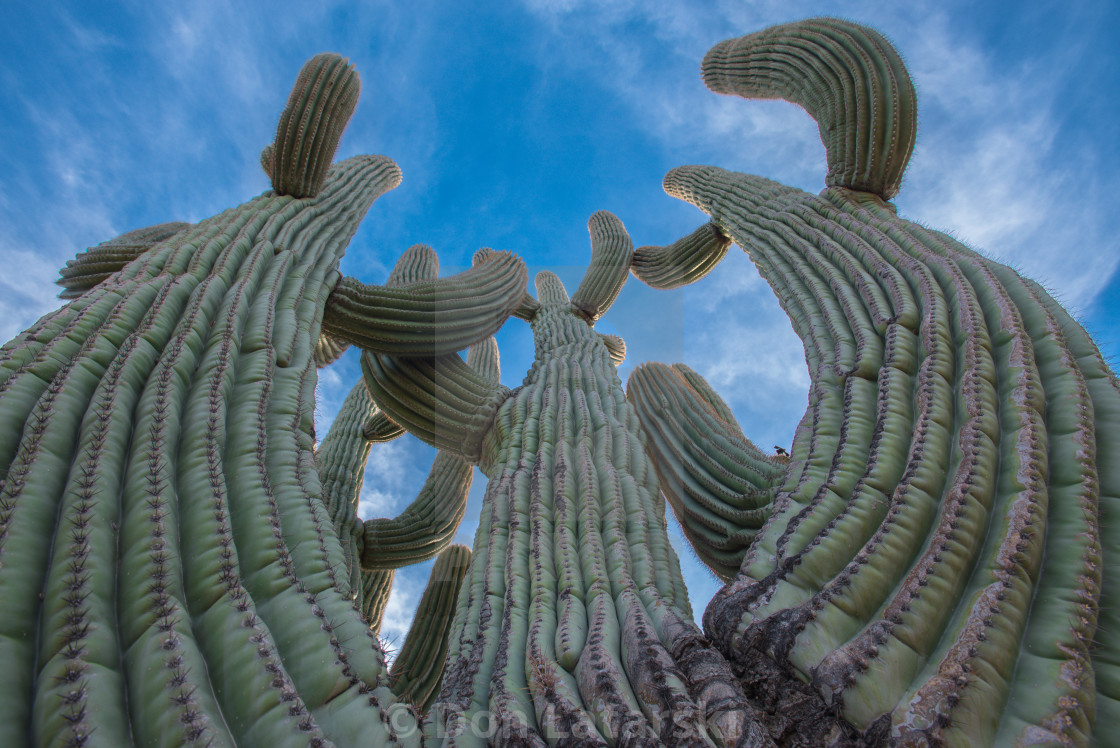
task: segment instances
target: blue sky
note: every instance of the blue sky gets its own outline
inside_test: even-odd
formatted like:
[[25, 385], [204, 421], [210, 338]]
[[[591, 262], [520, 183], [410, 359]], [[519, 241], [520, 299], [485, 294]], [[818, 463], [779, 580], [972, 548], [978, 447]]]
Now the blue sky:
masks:
[[[875, 26], [898, 46], [919, 93], [919, 140], [897, 203], [902, 216], [939, 228], [1040, 281], [1081, 317], [1114, 365], [1120, 358], [1120, 244], [1114, 227], [1120, 191], [1120, 120], [1118, 106], [1120, 4], [1108, 2], [799, 2], [792, 0], [656, 3], [635, 1], [527, 0], [520, 2], [288, 2], [95, 3], [6, 0], [0, 42], [0, 339], [8, 339], [57, 305], [56, 271], [78, 251], [134, 228], [172, 220], [198, 221], [268, 189], [258, 161], [303, 60], [323, 50], [348, 56], [362, 76], [364, 93], [338, 154], [383, 153], [397, 160], [406, 176], [402, 185], [375, 204], [342, 264], [344, 273], [381, 283], [398, 255], [414, 242], [433, 245], [447, 274], [463, 267], [481, 245], [516, 251], [534, 270], [552, 268], [574, 288], [590, 255], [585, 221], [596, 209], [612, 210], [627, 224], [636, 245], [669, 243], [704, 222], [699, 211], [662, 194], [663, 173], [683, 163], [705, 163], [763, 175], [816, 193], [823, 186], [824, 154], [814, 123], [797, 107], [781, 102], [750, 102], [708, 93], [699, 80], [699, 60], [713, 43], [775, 23], [832, 13]], [[630, 350], [621, 376], [642, 361], [686, 362], [707, 377], [734, 409], [745, 430], [760, 446], [788, 445], [806, 402], [808, 378], [800, 346], [771, 293], [740, 250], [736, 249], [708, 279], [678, 292], [653, 292], [632, 278], [598, 330], [623, 335]], [[362, 509], [368, 515], [393, 515], [407, 504], [426, 476], [433, 451], [407, 437], [373, 449]], [[318, 425], [322, 434], [360, 371], [353, 353], [320, 374]], [[383, 632], [400, 642], [430, 565], [401, 572]], [[512, 319], [499, 334], [505, 385], [519, 385], [532, 357], [528, 326]], [[697, 616], [719, 585], [678, 543]], [[485, 479], [477, 478], [459, 540], [471, 544]]]

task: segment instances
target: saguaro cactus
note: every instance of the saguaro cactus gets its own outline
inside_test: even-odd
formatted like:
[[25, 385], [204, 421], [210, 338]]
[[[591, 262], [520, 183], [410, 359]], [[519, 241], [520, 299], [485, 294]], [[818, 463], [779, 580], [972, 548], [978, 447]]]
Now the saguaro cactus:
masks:
[[[788, 470], [765, 524], [750, 544], [736, 578], [717, 595], [705, 613], [706, 630], [743, 673], [749, 695], [772, 707], [793, 704], [793, 718], [836, 710], [867, 740], [910, 745], [1062, 744], [1111, 743], [1119, 703], [1117, 602], [1120, 591], [1120, 442], [1114, 424], [1120, 409], [1120, 387], [1083, 329], [1037, 285], [939, 233], [898, 218], [889, 200], [897, 191], [915, 132], [914, 94], [896, 52], [875, 32], [840, 20], [818, 19], [778, 27], [715, 46], [703, 61], [704, 81], [714, 90], [749, 97], [782, 97], [801, 104], [818, 120], [829, 158], [828, 187], [817, 197], [757, 177], [710, 167], [680, 167], [665, 177], [666, 192], [701, 207], [718, 230], [744, 248], [777, 293], [804, 343], [812, 381], [807, 412], [796, 433]], [[683, 264], [676, 277], [697, 266], [678, 245], [641, 249], [640, 277], [657, 285], [662, 279], [643, 268]]]
[[[347, 282], [341, 290], [337, 265], [360, 220], [375, 198], [400, 182], [399, 169], [385, 157], [359, 156], [331, 166], [331, 157], [358, 95], [357, 73], [337, 55], [319, 55], [305, 65], [265, 158], [275, 191], [149, 244], [143, 241], [136, 257], [109, 276], [66, 286], [82, 294], [2, 348], [0, 363], [0, 635], [0, 744], [121, 745], [134, 744], [279, 745], [382, 744], [410, 729], [415, 742], [415, 709], [392, 696], [378, 645], [353, 604], [338, 592], [343, 553], [324, 503], [313, 455], [313, 397], [320, 326], [330, 319], [333, 339], [391, 352], [447, 353], [492, 333], [523, 296], [524, 268], [508, 254], [491, 254], [477, 295], [470, 276], [388, 289]], [[448, 333], [440, 321], [456, 312], [452, 299], [472, 322]]]
[[455, 746], [484, 742], [477, 730], [485, 715], [497, 744], [537, 744], [544, 739], [599, 746], [621, 741], [629, 745], [708, 745], [713, 740], [732, 745], [765, 739], [723, 658], [708, 645], [691, 618], [678, 562], [667, 540], [663, 507], [635, 413], [626, 400], [615, 370], [618, 341], [609, 346], [591, 325], [612, 304], [628, 274], [632, 246], [616, 217], [600, 212], [590, 219], [593, 264], [571, 300], [557, 277], [545, 271], [536, 277], [537, 299], [524, 301], [519, 313], [530, 319], [536, 339], [536, 360], [522, 387], [513, 392], [474, 374], [458, 357], [426, 362], [368, 353], [362, 357], [371, 393], [393, 419], [444, 450], [456, 448], [490, 477], [470, 571], [463, 587], [453, 627], [443, 690], [435, 706], [433, 733], [447, 733]]

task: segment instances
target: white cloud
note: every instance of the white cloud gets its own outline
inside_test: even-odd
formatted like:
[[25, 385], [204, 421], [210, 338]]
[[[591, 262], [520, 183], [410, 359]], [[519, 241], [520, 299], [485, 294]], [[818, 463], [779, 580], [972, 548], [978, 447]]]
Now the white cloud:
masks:
[[422, 588], [417, 592], [409, 582], [402, 583], [398, 573], [391, 591], [390, 596], [385, 608], [378, 636], [385, 648], [387, 661], [390, 665], [403, 644], [415, 614]]

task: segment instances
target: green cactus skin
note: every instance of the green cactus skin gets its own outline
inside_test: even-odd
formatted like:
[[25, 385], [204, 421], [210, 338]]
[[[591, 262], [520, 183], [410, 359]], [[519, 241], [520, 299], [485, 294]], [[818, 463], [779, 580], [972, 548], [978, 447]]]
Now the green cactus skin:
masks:
[[404, 701], [414, 704], [420, 712], [426, 712], [436, 697], [443, 674], [448, 645], [448, 635], [461, 585], [469, 566], [472, 551], [464, 545], [451, 545], [441, 552], [434, 565], [411, 627], [391, 669], [391, 688]]
[[[400, 171], [387, 157], [359, 156], [330, 167], [329, 161], [357, 93], [357, 75], [343, 60], [329, 54], [310, 61], [283, 116], [270, 164], [277, 191], [176, 232], [6, 345], [0, 354], [0, 557], [0, 744], [121, 745], [143, 744], [274, 745], [380, 744], [418, 740], [414, 710], [393, 697], [377, 640], [341, 588], [345, 557], [323, 498], [313, 450], [315, 347], [328, 297], [339, 281], [338, 262], [372, 200], [399, 183]], [[516, 307], [524, 287], [514, 287], [503, 304]], [[384, 316], [407, 317], [410, 311], [389, 307]]]
[[625, 362], [626, 354], [626, 346], [625, 341], [618, 335], [600, 334], [600, 338], [606, 347], [615, 366], [620, 366]]
[[756, 177], [709, 167], [680, 167], [665, 177], [666, 192], [696, 205], [748, 253], [777, 294], [803, 341], [812, 382], [808, 410], [797, 431], [785, 479], [776, 492], [771, 515], [748, 549], [737, 577], [716, 596], [705, 613], [705, 630], [743, 672], [748, 694], [765, 703], [785, 688], [820, 699], [817, 708], [792, 713], [838, 711], [872, 743], [885, 740], [901, 745], [1088, 744], [1116, 724], [1118, 643], [1105, 621], [1117, 599], [1116, 507], [1120, 506], [1120, 448], [1108, 418], [1120, 412], [1120, 388], [1085, 332], [1040, 288], [946, 236], [900, 219], [885, 198], [895, 195], [912, 139], [913, 96], [897, 55], [876, 33], [846, 22], [818, 18], [721, 43], [704, 60], [704, 78], [712, 89], [748, 96], [784, 96], [804, 105], [818, 120], [829, 158], [828, 188], [817, 197]]
[[269, 176], [276, 193], [300, 198], [316, 196], [322, 189], [343, 131], [354, 111], [360, 94], [360, 80], [345, 60], [334, 54], [321, 54], [311, 59], [301, 70], [279, 122], [274, 142], [262, 154], [261, 165]]
[[388, 603], [395, 576], [395, 569], [387, 570], [361, 570], [361, 578], [362, 590], [360, 599], [358, 600], [363, 617], [370, 629], [375, 633], [380, 631], [382, 621], [385, 609]]
[[672, 367], [653, 363], [640, 366], [632, 373], [627, 384], [627, 399], [635, 408], [648, 439], [647, 450], [657, 472], [660, 486], [698, 557], [724, 582], [731, 580], [739, 570], [745, 552], [755, 534], [769, 516], [777, 481], [784, 476], [785, 466], [759, 451], [742, 433], [729, 408], [698, 374], [680, 363]]
[[456, 354], [429, 359], [414, 359], [367, 353], [362, 356], [363, 375], [373, 397], [394, 421], [422, 440], [438, 448], [459, 454], [473, 464], [482, 460], [485, 434], [501, 403], [508, 397], [509, 389], [493, 382], [473, 369]]
[[732, 242], [713, 222], [708, 222], [689, 235], [666, 247], [648, 246], [637, 249], [633, 257], [631, 271], [638, 278], [649, 285], [661, 289], [671, 289], [692, 283], [708, 274], [725, 256]]
[[[431, 737], [447, 734], [451, 745], [476, 745], [485, 739], [460, 728], [487, 712], [498, 744], [541, 745], [545, 739], [602, 746], [622, 740], [631, 745], [770, 744], [728, 666], [691, 621], [683, 579], [666, 534], [665, 515], [636, 414], [625, 398], [608, 348], [587, 318], [604, 313], [624, 280], [629, 260], [618, 249], [631, 246], [620, 221], [605, 212], [592, 217], [593, 264], [580, 289], [588, 290], [580, 306], [570, 301], [558, 278], [548, 272], [537, 275], [538, 298], [531, 321], [536, 341], [537, 359], [520, 389], [493, 393], [499, 399], [489, 420], [477, 419], [482, 435], [461, 439], [463, 457], [477, 459], [489, 479], [471, 567], [459, 597], [441, 695], [433, 707]], [[463, 403], [461, 377], [433, 378], [428, 370], [404, 360], [368, 354], [363, 357], [370, 393], [402, 425], [442, 403]], [[439, 427], [413, 432], [446, 449]], [[456, 413], [458, 430], [467, 421]]]
[[313, 352], [314, 359], [318, 368], [322, 368], [338, 360], [349, 348], [349, 343], [345, 341], [341, 341], [321, 333], [319, 337]]
[[55, 282], [64, 289], [58, 296], [67, 300], [76, 298], [122, 269], [129, 263], [157, 244], [188, 228], [190, 224], [179, 222], [170, 222], [132, 231], [80, 253], [60, 270], [60, 278]]

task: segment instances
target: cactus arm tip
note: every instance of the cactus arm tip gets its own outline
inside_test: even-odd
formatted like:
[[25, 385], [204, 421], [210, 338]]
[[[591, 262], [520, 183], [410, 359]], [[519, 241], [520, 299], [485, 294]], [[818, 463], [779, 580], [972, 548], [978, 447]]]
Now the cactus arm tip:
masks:
[[592, 251], [592, 261], [579, 286], [571, 298], [572, 305], [588, 322], [594, 323], [609, 309], [616, 299], [628, 277], [633, 251], [632, 242], [621, 220], [608, 211], [598, 211], [590, 217], [588, 222]]
[[285, 108], [281, 115], [273, 143], [262, 152], [262, 165], [277, 193], [300, 198], [313, 197], [321, 191], [343, 132], [355, 109], [360, 93], [360, 79], [353, 66], [345, 59], [335, 53], [323, 53], [312, 58], [302, 67]]
[[888, 200], [896, 195], [914, 145], [917, 123], [915, 90], [899, 54], [885, 38], [867, 27], [834, 18], [815, 18], [777, 26], [718, 44], [707, 53], [702, 64], [703, 81], [712, 91], [750, 98], [781, 98], [800, 105], [817, 121], [829, 162], [826, 184], [874, 193]]
[[704, 277], [713, 270], [725, 256], [731, 244], [730, 237], [715, 223], [710, 221], [687, 236], [667, 246], [644, 246], [635, 250], [630, 271], [645, 284], [658, 289], [671, 289], [690, 284]]

